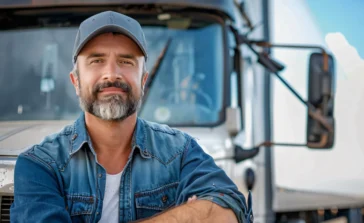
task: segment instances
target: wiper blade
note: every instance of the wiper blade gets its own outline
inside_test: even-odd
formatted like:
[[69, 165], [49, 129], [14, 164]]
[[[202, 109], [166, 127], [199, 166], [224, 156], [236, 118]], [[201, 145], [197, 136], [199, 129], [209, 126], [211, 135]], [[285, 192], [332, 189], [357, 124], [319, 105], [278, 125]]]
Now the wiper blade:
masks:
[[146, 85], [145, 95], [146, 93], [146, 96], [155, 79], [156, 74], [158, 71], [160, 67], [161, 63], [163, 60], [165, 56], [167, 51], [168, 51], [172, 38], [170, 37], [169, 37], [163, 49], [159, 55], [157, 60], [156, 62], [153, 66], [151, 71], [149, 75], [148, 81]]

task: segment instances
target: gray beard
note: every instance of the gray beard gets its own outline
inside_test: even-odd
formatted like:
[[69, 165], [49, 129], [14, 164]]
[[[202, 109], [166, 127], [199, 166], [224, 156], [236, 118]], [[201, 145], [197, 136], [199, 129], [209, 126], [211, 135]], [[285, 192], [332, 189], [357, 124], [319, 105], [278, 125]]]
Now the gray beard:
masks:
[[103, 100], [98, 100], [94, 98], [88, 98], [83, 97], [81, 92], [79, 99], [80, 106], [83, 111], [88, 112], [103, 120], [110, 121], [121, 121], [125, 119], [133, 114], [138, 111], [141, 106], [142, 102], [143, 94], [143, 90], [141, 96], [138, 98], [133, 96], [131, 92], [128, 94], [125, 101], [121, 95], [112, 95], [108, 97], [104, 97]]

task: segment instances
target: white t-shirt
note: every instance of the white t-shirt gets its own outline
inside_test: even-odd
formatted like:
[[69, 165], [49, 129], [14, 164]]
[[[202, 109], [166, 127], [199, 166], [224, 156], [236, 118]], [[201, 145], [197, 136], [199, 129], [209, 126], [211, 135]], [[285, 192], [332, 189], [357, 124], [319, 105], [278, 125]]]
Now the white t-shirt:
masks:
[[99, 223], [118, 223], [119, 221], [119, 195], [120, 183], [122, 172], [122, 170], [120, 173], [113, 175], [107, 174], [106, 177], [106, 181], [105, 192], [103, 202], [102, 215], [100, 220]]

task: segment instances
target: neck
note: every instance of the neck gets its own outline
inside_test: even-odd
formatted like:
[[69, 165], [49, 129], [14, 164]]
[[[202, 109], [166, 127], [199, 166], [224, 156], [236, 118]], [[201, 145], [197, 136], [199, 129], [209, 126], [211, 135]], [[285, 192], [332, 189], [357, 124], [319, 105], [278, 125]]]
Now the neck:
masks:
[[86, 127], [91, 139], [93, 146], [95, 150], [98, 155], [105, 154], [116, 156], [129, 154], [131, 149], [131, 145], [132, 139], [136, 124], [137, 117], [136, 112], [132, 115], [121, 121], [106, 121], [99, 118], [85, 111], [85, 119]]

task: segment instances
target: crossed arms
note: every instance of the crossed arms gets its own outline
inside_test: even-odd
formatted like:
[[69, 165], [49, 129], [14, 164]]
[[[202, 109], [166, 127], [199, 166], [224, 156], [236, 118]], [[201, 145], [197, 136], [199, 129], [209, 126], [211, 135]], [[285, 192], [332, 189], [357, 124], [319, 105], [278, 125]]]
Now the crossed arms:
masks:
[[[181, 168], [180, 179], [176, 194], [177, 194], [176, 207], [150, 218], [141, 220], [136, 222], [148, 223], [161, 222], [181, 223], [188, 222], [220, 222], [235, 223], [248, 222], [252, 211], [247, 208], [244, 196], [239, 192], [231, 180], [225, 175], [224, 171], [217, 167], [214, 163], [212, 158], [203, 152], [196, 142], [193, 141], [191, 147], [185, 152]], [[62, 196], [59, 182], [61, 178], [58, 173], [54, 170], [57, 166], [53, 167], [47, 166], [38, 158], [31, 154], [34, 159], [24, 157], [24, 155], [19, 157], [15, 169], [15, 201], [11, 209], [11, 222], [22, 222], [26, 221], [30, 222], [33, 220], [37, 222], [71, 222], [71, 218], [66, 208], [64, 197]], [[193, 194], [199, 197], [191, 202], [185, 203]]]
[[237, 218], [232, 210], [223, 208], [217, 205], [212, 202], [204, 200], [194, 200], [183, 205], [170, 210], [166, 212], [148, 219], [144, 219], [136, 222], [135, 223], [181, 223], [187, 222], [192, 223], [196, 222], [201, 223], [219, 223], [223, 222], [230, 223], [238, 223]]

